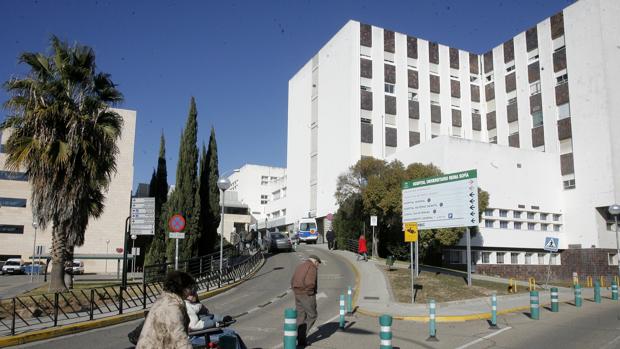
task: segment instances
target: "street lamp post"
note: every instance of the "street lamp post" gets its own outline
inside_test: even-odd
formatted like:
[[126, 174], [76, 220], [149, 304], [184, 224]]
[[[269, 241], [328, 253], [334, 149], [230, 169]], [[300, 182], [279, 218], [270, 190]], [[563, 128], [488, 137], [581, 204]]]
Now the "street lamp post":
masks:
[[219, 268], [220, 272], [222, 271], [223, 259], [223, 239], [224, 227], [225, 221], [224, 223], [225, 194], [226, 190], [230, 189], [231, 183], [228, 178], [220, 178], [217, 182], [218, 187], [222, 192], [222, 205], [221, 212], [220, 247], [220, 251]]
[[608, 208], [608, 212], [612, 215], [614, 216], [615, 224], [616, 241], [617, 247], [617, 258], [618, 262], [619, 274], [620, 276], [620, 244], [618, 232], [619, 231], [618, 226], [618, 217], [620, 214], [620, 205], [618, 204], [613, 204]]
[[30, 274], [31, 278], [30, 279], [31, 284], [33, 281], [34, 272], [34, 268], [36, 249], [36, 240], [38, 224], [36, 221], [36, 217], [32, 223], [34, 230], [33, 248], [32, 259]]
[[110, 240], [108, 238], [106, 241], [106, 251], [105, 268], [105, 273], [107, 274], [108, 259], [109, 247]]

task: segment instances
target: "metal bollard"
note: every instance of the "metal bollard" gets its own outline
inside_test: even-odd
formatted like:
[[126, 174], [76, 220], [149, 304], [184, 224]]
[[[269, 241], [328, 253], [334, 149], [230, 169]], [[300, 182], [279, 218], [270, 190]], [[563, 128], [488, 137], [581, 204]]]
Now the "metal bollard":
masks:
[[296, 349], [297, 335], [297, 325], [296, 321], [297, 315], [297, 310], [290, 308], [286, 308], [284, 314], [285, 316], [283, 330], [284, 328], [283, 349]]
[[577, 284], [576, 284], [574, 289], [575, 299], [575, 306], [577, 307], [581, 307], [582, 305], [582, 292], [581, 285]]
[[348, 314], [352, 314], [353, 310], [352, 303], [352, 287], [350, 286], [348, 286], [347, 295], [347, 312]]
[[345, 297], [342, 293], [340, 296], [340, 301], [339, 306], [340, 304], [339, 315], [339, 330], [344, 330], [345, 324]]
[[383, 315], [379, 317], [380, 327], [380, 349], [392, 349], [392, 333], [391, 329], [392, 321], [392, 317], [389, 315]]
[[600, 284], [598, 281], [595, 281], [594, 284], [594, 299], [595, 303], [601, 303], [601, 299]]
[[539, 299], [539, 292], [535, 290], [534, 291], [530, 291], [530, 313], [531, 319], [538, 320], [539, 320], [540, 316], [539, 307], [540, 304]]
[[498, 329], [497, 322], [497, 296], [494, 292], [491, 297], [491, 322], [489, 330], [490, 329]]
[[613, 280], [611, 286], [611, 299], [614, 300], [618, 300], [618, 285], [615, 280]]
[[551, 311], [554, 312], [559, 312], [558, 290], [558, 288], [554, 287], [553, 287], [551, 289]]
[[429, 303], [429, 336], [426, 341], [438, 341], [436, 337], [436, 304], [435, 302], [432, 298]]

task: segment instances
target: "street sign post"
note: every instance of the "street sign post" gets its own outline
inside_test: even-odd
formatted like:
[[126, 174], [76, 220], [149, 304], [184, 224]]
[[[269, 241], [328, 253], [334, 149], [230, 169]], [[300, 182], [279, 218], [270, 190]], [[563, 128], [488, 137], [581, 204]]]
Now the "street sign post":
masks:
[[377, 216], [373, 215], [374, 216], [370, 216], [370, 224], [372, 227], [372, 254], [373, 258], [379, 257], [378, 256], [378, 246], [376, 238], [375, 229], [377, 225]]
[[402, 182], [402, 215], [403, 223], [416, 222], [420, 230], [460, 227], [466, 227], [468, 286], [471, 286], [471, 246], [469, 227], [479, 225], [478, 208], [478, 194], [477, 171], [476, 169], [438, 176]]
[[417, 250], [418, 232], [418, 228], [417, 223], [413, 222], [408, 222], [404, 224], [404, 241], [410, 243], [410, 258], [411, 280], [411, 300], [413, 304], [415, 300], [414, 285], [414, 262], [413, 258], [414, 254], [414, 243], [416, 244], [415, 263], [415, 279], [418, 275], [418, 259]]
[[169, 232], [169, 238], [175, 239], [175, 270], [178, 270], [178, 249], [179, 239], [185, 239], [185, 233], [181, 233], [185, 227], [186, 222], [183, 216], [179, 214], [175, 214], [168, 220], [168, 225], [172, 232]]
[[543, 248], [545, 251], [552, 252], [549, 254], [548, 269], [547, 276], [545, 284], [545, 288], [547, 288], [550, 276], [550, 269], [552, 257], [553, 253], [557, 252], [559, 249], [559, 238], [553, 237], [546, 237], [545, 239], [545, 243]]
[[131, 235], [154, 235], [155, 215], [155, 198], [150, 197], [146, 198], [131, 198], [131, 220], [130, 231]]

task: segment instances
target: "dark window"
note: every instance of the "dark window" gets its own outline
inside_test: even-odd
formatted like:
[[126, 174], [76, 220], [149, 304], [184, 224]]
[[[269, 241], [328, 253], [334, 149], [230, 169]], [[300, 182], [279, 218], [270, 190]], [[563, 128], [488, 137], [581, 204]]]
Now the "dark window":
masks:
[[564, 140], [572, 137], [571, 122], [571, 118], [569, 117], [558, 121], [557, 125], [558, 129], [558, 136], [559, 140]]
[[28, 181], [28, 175], [25, 173], [20, 172], [4, 171], [0, 170], [0, 180], [7, 180], [24, 181]]
[[514, 44], [513, 39], [510, 39], [503, 44], [504, 58], [504, 62], [506, 63], [510, 62], [514, 60]]
[[493, 112], [487, 113], [486, 117], [487, 123], [487, 130], [491, 130], [496, 128], [496, 113], [494, 110]]
[[540, 80], [540, 74], [539, 63], [537, 60], [537, 62], [529, 64], [528, 67], [528, 82], [531, 83]]
[[384, 31], [384, 51], [392, 53], [396, 52], [395, 51], [395, 35], [393, 31], [385, 30]]
[[419, 132], [411, 131], [409, 133], [409, 145], [410, 147], [416, 145], [420, 143], [420, 134]]
[[390, 83], [394, 84], [396, 83], [395, 66], [390, 64], [384, 64], [384, 81]]
[[520, 147], [519, 132], [512, 134], [509, 137], [509, 146], [512, 147], [518, 148]]
[[229, 214], [243, 215], [247, 215], [248, 213], [248, 208], [238, 207], [225, 207], [224, 212], [224, 213]]
[[434, 93], [440, 93], [440, 80], [439, 76], [430, 74], [430, 91]]
[[487, 102], [492, 100], [495, 99], [494, 88], [494, 84], [493, 82], [486, 85], [485, 86], [485, 98]]
[[439, 56], [438, 43], [434, 42], [429, 42], [428, 46], [429, 48], [429, 62], [431, 63], [438, 64], [439, 62]]
[[10, 225], [0, 224], [0, 234], [23, 234], [24, 232], [24, 226], [22, 225]]
[[470, 52], [469, 57], [470, 73], [473, 74], [479, 74], [479, 65], [478, 56]]
[[385, 135], [386, 141], [385, 139], [386, 145], [385, 143], [386, 146], [395, 147], [397, 146], [397, 132], [396, 128], [392, 128], [388, 127], [385, 130]]
[[481, 129], [481, 118], [480, 114], [472, 114], [472, 129], [475, 130], [480, 131]]
[[557, 72], [566, 69], [567, 65], [566, 56], [566, 50], [565, 48], [561, 48], [553, 53], [553, 60], [554, 72]]
[[462, 125], [462, 120], [461, 111], [457, 109], [452, 109], [452, 126], [459, 127], [463, 126]]
[[544, 144], [544, 128], [543, 126], [539, 126], [532, 129], [532, 145], [534, 148], [545, 145]]
[[506, 92], [510, 92], [516, 90], [516, 77], [514, 72], [505, 76], [505, 82]]
[[372, 79], [372, 60], [361, 58], [360, 61], [360, 66], [361, 70], [360, 73], [361, 77]]
[[493, 71], [493, 53], [492, 51], [488, 51], [488, 52], [484, 54], [484, 72], [487, 73]]
[[417, 38], [413, 37], [407, 36], [407, 57], [417, 59], [418, 57], [418, 51]]
[[412, 88], [417, 89], [419, 88], [418, 73], [418, 71], [409, 69], [408, 72], [408, 87]]
[[450, 67], [455, 69], [459, 69], [459, 50], [455, 48], [451, 48], [449, 49], [450, 61]]
[[361, 109], [366, 110], [372, 110], [373, 108], [373, 100], [372, 102], [373, 97], [372, 92], [364, 90], [360, 90], [361, 92]]
[[373, 143], [373, 125], [369, 123], [362, 122], [361, 125], [361, 142], [364, 143]]
[[537, 29], [536, 27], [532, 27], [526, 31], [526, 44], [527, 50], [528, 52], [533, 50], [537, 48], [538, 46], [537, 33]]
[[364, 46], [371, 47], [372, 47], [372, 28], [370, 25], [366, 24], [361, 24], [360, 27], [360, 44]]
[[13, 198], [0, 197], [0, 207], [6, 206], [7, 207], [26, 207], [27, 199]]
[[457, 80], [451, 80], [451, 96], [454, 97], [459, 98], [461, 97], [460, 92], [460, 82]]
[[387, 95], [385, 95], [385, 113], [387, 114], [396, 115], [396, 97]]
[[567, 83], [563, 83], [563, 84], [556, 86], [555, 89], [556, 105], [562, 105], [569, 102], [569, 84]]
[[552, 39], [555, 39], [565, 34], [564, 33], [563, 12], [559, 12], [551, 17], [550, 19], [551, 25], [551, 35]]
[[417, 101], [409, 100], [408, 103], [408, 111], [409, 118], [414, 119], [418, 119], [420, 118], [419, 107], [419, 102]]
[[475, 85], [470, 85], [471, 100], [475, 102], [480, 102], [480, 90], [479, 86]]
[[518, 106], [517, 108], [516, 96], [514, 102], [507, 105], [507, 121], [510, 123], [518, 120]]
[[561, 173], [562, 175], [573, 174], [574, 172], [574, 168], [573, 153], [567, 153], [569, 154], [564, 154], [560, 156], [561, 164]]
[[441, 110], [440, 106], [436, 105], [431, 105], [431, 122], [436, 123], [441, 123]]

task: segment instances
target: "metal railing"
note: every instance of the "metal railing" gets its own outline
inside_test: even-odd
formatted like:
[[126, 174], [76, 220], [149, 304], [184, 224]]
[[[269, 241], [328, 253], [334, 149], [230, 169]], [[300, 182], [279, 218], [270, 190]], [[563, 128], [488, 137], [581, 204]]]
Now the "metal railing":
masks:
[[[147, 309], [161, 293], [165, 273], [170, 269], [167, 264], [146, 267], [142, 283], [133, 283], [122, 289], [120, 285], [45, 294], [21, 296], [0, 300], [0, 336], [7, 336], [25, 332], [96, 319]], [[180, 262], [180, 268], [195, 277], [200, 292], [214, 290], [244, 279], [258, 267], [263, 259], [263, 254], [242, 255], [230, 248], [225, 256], [225, 264], [220, 272], [219, 267], [219, 253], [196, 258]], [[213, 255], [218, 255], [214, 260]]]
[[358, 253], [358, 249], [359, 243], [357, 239], [348, 239], [346, 245], [346, 250], [356, 254]]

